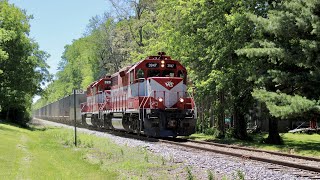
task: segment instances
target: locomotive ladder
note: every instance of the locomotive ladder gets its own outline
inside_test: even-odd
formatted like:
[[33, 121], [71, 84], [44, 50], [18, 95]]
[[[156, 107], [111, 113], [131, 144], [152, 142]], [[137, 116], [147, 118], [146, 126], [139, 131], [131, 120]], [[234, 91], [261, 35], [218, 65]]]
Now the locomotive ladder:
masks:
[[[148, 95], [149, 96], [144, 96], [144, 98], [143, 97], [142, 101], [141, 105], [139, 106], [139, 130], [138, 134], [140, 134], [142, 129], [142, 121], [144, 117], [145, 106], [148, 100], [148, 98], [151, 100], [149, 97], [150, 97], [152, 91], [150, 91]], [[142, 107], [142, 119], [141, 117], [140, 108], [141, 110], [141, 106], [142, 105]], [[145, 100], [144, 104], [143, 105], [142, 104], [143, 102]]]
[[[101, 119], [102, 117], [103, 111], [105, 107], [105, 110], [107, 110], [106, 106], [107, 108], [108, 99], [107, 101], [108, 98], [107, 93], [103, 92], [102, 91], [102, 96], [104, 100], [104, 102], [102, 103], [98, 103], [98, 107], [99, 111], [98, 114], [98, 118]], [[101, 106], [99, 105], [102, 104]]]

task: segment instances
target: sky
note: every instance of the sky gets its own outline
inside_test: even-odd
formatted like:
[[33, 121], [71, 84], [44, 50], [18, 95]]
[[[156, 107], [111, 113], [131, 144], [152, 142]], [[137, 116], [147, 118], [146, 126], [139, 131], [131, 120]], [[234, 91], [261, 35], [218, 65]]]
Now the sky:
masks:
[[50, 67], [49, 71], [54, 75], [57, 71], [57, 66], [64, 51], [64, 46], [72, 43], [72, 41], [83, 36], [90, 19], [96, 15], [100, 15], [111, 10], [111, 6], [108, 0], [33, 0], [9, 0], [9, 3], [13, 4], [21, 9], [26, 10], [27, 15], [33, 15], [33, 19], [29, 22], [31, 26], [30, 31], [30, 37], [34, 39], [39, 45], [41, 50], [45, 51], [51, 55], [47, 62]]

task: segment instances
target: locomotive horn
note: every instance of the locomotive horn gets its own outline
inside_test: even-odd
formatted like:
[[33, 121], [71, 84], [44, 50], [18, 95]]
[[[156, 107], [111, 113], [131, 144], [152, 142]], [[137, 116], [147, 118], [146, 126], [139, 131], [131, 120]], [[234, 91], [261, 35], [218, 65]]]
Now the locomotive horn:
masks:
[[160, 57], [160, 59], [163, 59], [163, 56], [167, 54], [164, 52], [158, 52], [158, 54]]

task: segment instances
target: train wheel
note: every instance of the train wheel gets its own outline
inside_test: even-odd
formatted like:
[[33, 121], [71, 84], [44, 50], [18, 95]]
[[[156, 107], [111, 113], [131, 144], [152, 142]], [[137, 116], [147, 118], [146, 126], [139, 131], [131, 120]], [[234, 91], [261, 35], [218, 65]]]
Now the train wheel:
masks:
[[110, 114], [106, 114], [108, 115], [104, 115], [103, 122], [104, 120], [104, 127], [108, 129], [113, 129], [112, 122], [112, 115]]
[[107, 129], [111, 129], [111, 122], [108, 118], [108, 115], [105, 114], [103, 117], [103, 127]]
[[139, 128], [138, 123], [139, 125], [138, 120], [139, 122], [138, 116], [134, 114], [130, 114], [129, 117], [129, 123], [128, 121], [130, 131], [136, 133], [140, 132], [139, 131]]
[[95, 117], [95, 121], [96, 127], [101, 128], [102, 124], [102, 120], [101, 122], [98, 116], [98, 114], [96, 114]]
[[91, 117], [91, 122], [94, 128], [97, 128], [97, 122], [96, 117], [97, 116], [93, 115]]
[[82, 117], [82, 125], [86, 127], [88, 126], [86, 122], [86, 114], [83, 114]]
[[128, 114], [124, 114], [122, 118], [122, 124], [124, 128], [127, 132], [131, 132], [130, 123], [130, 115]]

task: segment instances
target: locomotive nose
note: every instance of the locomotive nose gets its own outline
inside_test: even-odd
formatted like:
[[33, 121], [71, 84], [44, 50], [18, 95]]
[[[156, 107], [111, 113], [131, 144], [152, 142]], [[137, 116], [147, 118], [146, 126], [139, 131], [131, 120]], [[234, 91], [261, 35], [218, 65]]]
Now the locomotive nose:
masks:
[[177, 77], [152, 77], [148, 79], [147, 84], [147, 92], [154, 100], [159, 102], [154, 102], [159, 104], [164, 108], [176, 108], [176, 104], [187, 95], [185, 95], [186, 91], [186, 87], [183, 83], [183, 78]]

